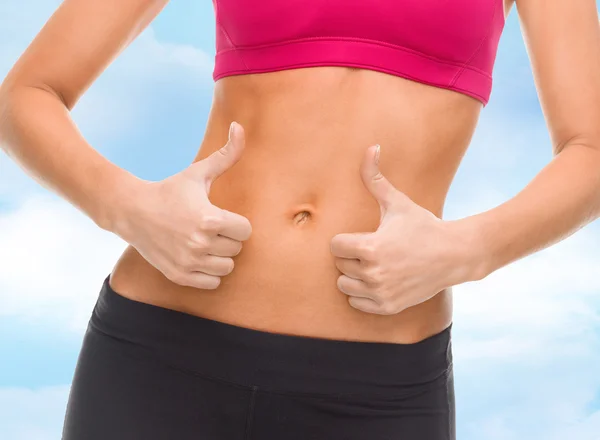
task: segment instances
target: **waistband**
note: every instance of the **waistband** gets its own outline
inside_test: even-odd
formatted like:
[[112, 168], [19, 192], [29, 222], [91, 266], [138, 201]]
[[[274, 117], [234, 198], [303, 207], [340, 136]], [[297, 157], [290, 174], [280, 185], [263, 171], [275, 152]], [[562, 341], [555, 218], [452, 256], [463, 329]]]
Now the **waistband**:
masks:
[[134, 349], [142, 349], [172, 366], [190, 373], [249, 387], [256, 387], [274, 392], [309, 394], [391, 396], [397, 396], [421, 386], [437, 383], [450, 373], [452, 365], [451, 342], [451, 325], [441, 332], [419, 342], [407, 344], [341, 340], [269, 332], [235, 325], [128, 299], [111, 288], [108, 275], [104, 281], [90, 320], [90, 328], [127, 343]]

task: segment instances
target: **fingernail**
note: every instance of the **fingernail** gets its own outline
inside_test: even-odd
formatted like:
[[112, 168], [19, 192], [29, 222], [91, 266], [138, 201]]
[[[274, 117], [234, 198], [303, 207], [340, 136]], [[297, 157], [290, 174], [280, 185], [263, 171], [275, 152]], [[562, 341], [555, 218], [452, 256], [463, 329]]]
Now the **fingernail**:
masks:
[[235, 121], [232, 121], [230, 125], [229, 132], [229, 138], [231, 139], [234, 132], [234, 129]]
[[375, 155], [375, 164], [378, 165], [379, 165], [380, 153], [380, 146], [381, 145], [377, 144]]

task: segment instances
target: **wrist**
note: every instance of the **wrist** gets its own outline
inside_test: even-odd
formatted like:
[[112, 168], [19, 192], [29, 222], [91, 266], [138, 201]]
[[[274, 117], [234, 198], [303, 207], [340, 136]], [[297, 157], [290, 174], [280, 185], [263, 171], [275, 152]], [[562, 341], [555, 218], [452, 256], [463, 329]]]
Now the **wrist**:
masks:
[[461, 270], [457, 284], [474, 281], [482, 280], [494, 271], [491, 262], [491, 256], [486, 245], [485, 236], [482, 230], [482, 226], [478, 216], [471, 216], [456, 220], [452, 220], [447, 222], [458, 239], [458, 257]]
[[103, 194], [97, 216], [94, 220], [99, 227], [105, 230], [113, 233], [122, 238], [127, 237], [127, 232], [131, 218], [133, 217], [140, 199], [140, 194], [146, 186], [148, 182], [134, 175], [123, 169], [118, 168], [109, 177], [102, 180], [103, 190]]

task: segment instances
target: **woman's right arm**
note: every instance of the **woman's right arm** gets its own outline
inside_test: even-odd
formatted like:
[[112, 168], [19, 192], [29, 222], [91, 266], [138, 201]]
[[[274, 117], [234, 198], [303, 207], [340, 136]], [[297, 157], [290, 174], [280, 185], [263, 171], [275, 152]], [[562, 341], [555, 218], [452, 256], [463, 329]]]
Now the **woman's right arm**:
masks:
[[85, 141], [70, 116], [70, 112], [83, 93], [108, 65], [154, 18], [169, 0], [65, 0], [47, 22], [10, 71], [0, 87], [0, 146], [9, 156], [42, 185], [60, 195], [89, 216], [101, 229], [112, 230], [119, 213], [123, 209], [139, 184], [139, 179], [108, 161]]
[[248, 239], [252, 229], [247, 218], [209, 204], [208, 195], [212, 181], [239, 160], [244, 144], [242, 127], [237, 125], [226, 145], [203, 160], [193, 164], [183, 171], [160, 182], [151, 182], [140, 179], [107, 160], [85, 141], [70, 116], [70, 112], [83, 93], [117, 55], [133, 41], [164, 7], [169, 0], [64, 0], [15, 64], [0, 87], [0, 145], [5, 152], [40, 184], [61, 196], [87, 215], [101, 228], [115, 233], [136, 248], [141, 255], [170, 279], [178, 284], [207, 289], [217, 288], [220, 278], [233, 270], [233, 256], [241, 251], [241, 241]]

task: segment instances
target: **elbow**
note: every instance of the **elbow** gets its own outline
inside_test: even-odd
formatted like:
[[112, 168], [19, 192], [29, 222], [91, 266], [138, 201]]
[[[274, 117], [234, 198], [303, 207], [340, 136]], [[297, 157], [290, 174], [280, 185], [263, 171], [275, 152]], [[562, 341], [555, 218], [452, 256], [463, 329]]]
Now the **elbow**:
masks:
[[600, 155], [600, 134], [579, 133], [581, 134], [574, 135], [557, 143], [553, 145], [553, 156], [557, 156], [568, 148], [575, 146], [587, 148], [586, 149]]
[[5, 82], [0, 85], [0, 149], [10, 156], [11, 154], [10, 150], [12, 141], [15, 136], [15, 131], [19, 125], [19, 121], [17, 119], [18, 110], [20, 107], [20, 87]]
[[25, 126], [23, 119], [31, 115], [30, 109], [39, 107], [40, 103], [39, 99], [46, 99], [50, 96], [70, 111], [71, 110], [61, 95], [48, 86], [42, 85], [29, 84], [14, 81], [8, 82], [6, 81], [0, 85], [0, 147], [6, 154], [10, 155], [10, 146], [15, 137], [17, 128]]
[[11, 109], [14, 98], [14, 90], [3, 83], [0, 87], [0, 149], [8, 154], [7, 147], [8, 132], [9, 132], [11, 124], [11, 116], [12, 112]]

